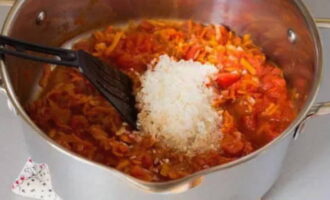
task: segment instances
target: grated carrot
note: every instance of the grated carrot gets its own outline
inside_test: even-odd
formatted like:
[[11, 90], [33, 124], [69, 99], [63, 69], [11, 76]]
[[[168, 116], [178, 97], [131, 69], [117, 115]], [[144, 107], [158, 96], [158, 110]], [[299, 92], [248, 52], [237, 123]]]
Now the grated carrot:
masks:
[[256, 74], [256, 70], [246, 59], [242, 58], [240, 62], [242, 66], [243, 65], [245, 68], [246, 69], [247, 69], [249, 73], [252, 73], [250, 74], [255, 75]]
[[112, 52], [116, 47], [124, 33], [125, 32], [117, 32], [110, 47], [109, 46], [105, 52], [105, 55], [107, 56], [111, 56], [110, 55]]
[[267, 116], [269, 116], [273, 114], [277, 111], [278, 107], [278, 105], [276, 105], [273, 103], [271, 103], [265, 110], [262, 114], [262, 115]]

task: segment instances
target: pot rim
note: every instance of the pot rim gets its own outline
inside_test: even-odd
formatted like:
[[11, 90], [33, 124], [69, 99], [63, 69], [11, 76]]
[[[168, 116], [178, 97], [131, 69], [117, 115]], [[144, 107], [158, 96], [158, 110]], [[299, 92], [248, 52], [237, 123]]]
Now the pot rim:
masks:
[[[287, 129], [279, 136], [275, 139], [256, 151], [234, 161], [199, 171], [185, 177], [175, 180], [163, 182], [151, 182], [145, 181], [135, 178], [116, 169], [90, 160], [66, 149], [51, 139], [32, 121], [23, 108], [16, 97], [14, 90], [10, 82], [10, 78], [3, 60], [0, 61], [0, 77], [2, 77], [2, 86], [6, 91], [7, 96], [15, 108], [17, 115], [20, 115], [24, 122], [31, 126], [35, 131], [39, 137], [41, 137], [54, 149], [76, 160], [92, 166], [94, 166], [108, 171], [115, 175], [125, 179], [137, 186], [141, 189], [146, 191], [159, 192], [171, 189], [175, 189], [175, 187], [189, 181], [194, 180], [214, 172], [234, 167], [244, 163], [260, 155], [270, 149], [270, 147], [280, 142], [290, 135], [299, 124], [305, 119], [314, 103], [320, 87], [321, 75], [323, 70], [322, 57], [322, 46], [318, 29], [309, 11], [301, 0], [294, 0], [293, 3], [295, 3], [303, 15], [305, 22], [311, 33], [315, 47], [316, 62], [315, 63], [316, 67], [315, 78], [316, 82], [311, 90], [311, 93], [305, 105], [300, 113]], [[26, 0], [17, 0], [9, 12], [5, 20], [1, 33], [4, 35], [8, 35], [12, 22], [15, 18], [16, 14], [24, 3]]]

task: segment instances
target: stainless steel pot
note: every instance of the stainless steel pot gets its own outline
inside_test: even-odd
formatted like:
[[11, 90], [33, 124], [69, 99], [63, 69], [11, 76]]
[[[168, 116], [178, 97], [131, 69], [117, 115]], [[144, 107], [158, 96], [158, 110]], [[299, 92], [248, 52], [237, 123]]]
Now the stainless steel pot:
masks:
[[[263, 48], [267, 55], [281, 65], [290, 86], [296, 89], [299, 94], [297, 102], [300, 110], [298, 117], [282, 135], [269, 144], [257, 151], [236, 161], [196, 173], [182, 179], [163, 183], [152, 183], [141, 181], [113, 169], [85, 159], [66, 150], [49, 139], [31, 120], [23, 109], [23, 105], [27, 103], [33, 94], [42, 69], [41, 64], [10, 57], [6, 57], [6, 61], [1, 61], [1, 86], [7, 95], [9, 104], [11, 108], [21, 120], [22, 130], [31, 155], [35, 160], [49, 164], [55, 188], [64, 199], [146, 199], [180, 199], [199, 200], [203, 199], [240, 200], [253, 200], [260, 199], [269, 189], [277, 178], [288, 147], [293, 138], [298, 136], [302, 129], [304, 122], [310, 117], [330, 113], [330, 103], [314, 103], [319, 86], [322, 70], [322, 50], [318, 32], [314, 21], [305, 7], [300, 0], [148, 0], [44, 0], [18, 0], [13, 5], [2, 30], [2, 34], [17, 38], [52, 46], [60, 46], [65, 41], [80, 33], [100, 27], [106, 24], [121, 23], [145, 17], [163, 18], [193, 19], [206, 23], [223, 23], [240, 34], [247, 33], [252, 34], [254, 41]], [[329, 27], [329, 20], [324, 19], [318, 21], [322, 27]]]

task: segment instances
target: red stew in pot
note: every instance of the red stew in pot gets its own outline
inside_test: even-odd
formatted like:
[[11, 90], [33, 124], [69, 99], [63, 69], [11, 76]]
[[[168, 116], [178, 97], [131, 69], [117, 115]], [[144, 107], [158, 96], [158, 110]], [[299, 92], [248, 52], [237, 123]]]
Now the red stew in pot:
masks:
[[282, 70], [267, 58], [259, 47], [254, 44], [249, 35], [238, 36], [227, 28], [219, 25], [205, 25], [192, 21], [145, 20], [131, 23], [126, 27], [110, 26], [103, 30], [94, 32], [90, 37], [77, 43], [74, 48], [84, 50], [98, 57], [104, 61], [114, 63], [134, 80], [135, 86], [139, 87], [139, 74], [143, 74], [150, 62], [161, 55], [166, 54], [176, 59], [191, 60], [222, 67], [215, 79], [218, 89], [219, 96], [214, 102], [214, 106], [222, 108], [223, 123], [221, 129], [223, 135], [219, 150], [201, 153], [190, 157], [165, 147], [150, 136], [139, 135], [128, 126], [124, 124], [118, 113], [77, 70], [57, 66], [53, 71], [49, 66], [45, 71], [40, 83], [43, 90], [38, 98], [27, 106], [27, 110], [30, 116], [41, 129], [51, 138], [64, 147], [89, 159], [117, 169], [142, 180], [159, 182], [181, 178], [195, 172], [238, 159], [250, 153], [263, 146], [277, 137], [284, 131], [296, 116], [296, 111]]

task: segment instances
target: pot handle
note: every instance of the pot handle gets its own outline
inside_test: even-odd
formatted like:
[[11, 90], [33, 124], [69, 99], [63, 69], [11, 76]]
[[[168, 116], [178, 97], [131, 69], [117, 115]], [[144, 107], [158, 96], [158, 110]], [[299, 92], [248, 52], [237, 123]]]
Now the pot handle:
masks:
[[15, 0], [0, 0], [0, 6], [9, 6], [9, 7], [13, 6], [13, 5], [15, 2]]
[[[294, 136], [294, 139], [297, 139], [301, 132], [304, 130], [306, 121], [307, 121], [311, 118], [317, 116], [327, 115], [330, 114], [330, 102], [322, 102], [314, 104], [303, 121], [299, 124], [295, 130]], [[317, 18], [316, 17], [315, 22], [318, 28], [325, 29], [330, 29], [330, 18]]]
[[[1, 8], [5, 8], [6, 7], [8, 9], [14, 5], [15, 1], [16, 0], [0, 0], [0, 6]], [[0, 72], [0, 92], [5, 94], [6, 93], [4, 88], [3, 77], [2, 79], [2, 75]], [[0, 19], [2, 22], [3, 24], [3, 21], [5, 18], [7, 14], [7, 12], [0, 12]]]
[[313, 106], [309, 112], [308, 116], [317, 116], [330, 114], [330, 102], [323, 102], [321, 103], [317, 103], [314, 105]]
[[[311, 109], [308, 115], [309, 116], [314, 116], [325, 115], [330, 114], [330, 102], [322, 102], [320, 103], [316, 103]], [[330, 18], [317, 18], [316, 17], [315, 22], [318, 28], [326, 29], [330, 29]]]
[[330, 19], [328, 18], [316, 18], [315, 20], [316, 26], [317, 24], [317, 27], [321, 28], [325, 28], [329, 29], [330, 27]]

